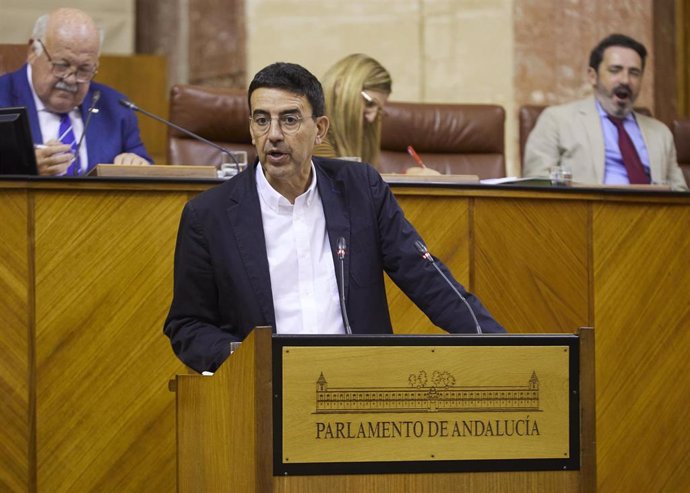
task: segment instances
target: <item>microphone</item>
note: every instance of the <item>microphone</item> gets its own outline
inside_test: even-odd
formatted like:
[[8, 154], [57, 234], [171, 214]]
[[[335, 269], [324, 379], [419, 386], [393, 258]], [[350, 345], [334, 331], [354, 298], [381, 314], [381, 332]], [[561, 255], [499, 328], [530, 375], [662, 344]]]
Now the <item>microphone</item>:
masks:
[[429, 252], [427, 248], [422, 241], [416, 240], [414, 244], [418, 252], [422, 258], [430, 263], [443, 278], [446, 282], [465, 305], [466, 306], [474, 321], [477, 334], [483, 334], [482, 330], [474, 312], [464, 296], [459, 292], [455, 286], [438, 266], [433, 257]]
[[350, 326], [345, 303], [344, 280], [344, 260], [347, 253], [347, 246], [345, 238], [341, 236], [338, 238], [337, 251], [337, 255], [339, 259], [340, 269], [340, 281], [339, 290], [341, 310], [347, 335], [353, 334]]
[[[83, 130], [80, 138], [77, 144], [75, 152], [75, 160], [79, 157], [80, 148], [85, 137], [86, 131], [90, 123], [92, 115], [99, 112], [96, 106], [101, 96], [101, 90], [96, 89], [93, 94], [92, 101], [87, 111], [87, 115]], [[76, 175], [80, 171], [75, 169]]]
[[120, 104], [133, 111], [139, 112], [151, 118], [164, 124], [181, 132], [218, 150], [222, 153], [230, 157], [235, 167], [237, 174], [240, 174], [240, 167], [238, 162], [232, 152], [217, 144], [203, 137], [177, 125], [168, 120], [162, 118], [139, 107], [133, 103], [124, 99], [120, 99]]

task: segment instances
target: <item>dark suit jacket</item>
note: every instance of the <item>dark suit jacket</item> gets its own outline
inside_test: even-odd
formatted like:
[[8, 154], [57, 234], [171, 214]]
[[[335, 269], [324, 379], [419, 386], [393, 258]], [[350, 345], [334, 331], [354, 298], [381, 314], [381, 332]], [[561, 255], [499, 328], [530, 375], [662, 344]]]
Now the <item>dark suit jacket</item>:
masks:
[[[87, 131], [86, 141], [88, 157], [88, 170], [101, 163], [111, 163], [118, 154], [128, 152], [136, 154], [152, 162], [141, 140], [136, 117], [132, 111], [119, 104], [124, 95], [102, 84], [92, 82], [80, 109], [83, 121], [86, 122], [87, 110], [91, 106], [94, 90], [100, 90], [101, 96], [97, 104], [98, 113], [94, 113]], [[27, 66], [25, 65], [18, 70], [4, 75], [0, 79], [0, 107], [23, 106], [27, 107], [33, 139], [35, 144], [42, 144], [45, 140], [41, 133], [36, 106], [27, 77]]]
[[[196, 371], [215, 370], [229, 354], [229, 342], [243, 339], [256, 326], [276, 326], [259, 199], [255, 179], [255, 166], [225, 183], [199, 195], [185, 205], [179, 228], [175, 256], [174, 296], [164, 330], [179, 358]], [[392, 333], [384, 285], [383, 271], [424, 311], [434, 324], [450, 332], [475, 333], [475, 326], [466, 308], [432, 266], [421, 259], [413, 243], [421, 238], [404, 215], [388, 186], [373, 168], [365, 164], [314, 157], [318, 190], [322, 201], [335, 267], [339, 266], [337, 258], [337, 239], [342, 235], [349, 246], [345, 262], [345, 287], [346, 305], [352, 331], [356, 334]], [[456, 287], [468, 298], [484, 332], [504, 332], [503, 328], [493, 319], [477, 299], [455, 282]], [[446, 267], [440, 264], [448, 276], [453, 279]], [[335, 268], [338, 283], [340, 268]]]

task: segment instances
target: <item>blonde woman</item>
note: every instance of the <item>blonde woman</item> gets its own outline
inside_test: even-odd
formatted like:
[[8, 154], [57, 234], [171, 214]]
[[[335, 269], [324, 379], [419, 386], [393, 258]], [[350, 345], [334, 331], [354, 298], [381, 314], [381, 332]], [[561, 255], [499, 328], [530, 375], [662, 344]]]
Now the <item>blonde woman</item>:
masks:
[[384, 107], [392, 90], [392, 82], [390, 74], [378, 61], [364, 54], [352, 54], [339, 61], [328, 70], [322, 80], [326, 104], [326, 113], [330, 120], [330, 125], [326, 142], [314, 148], [314, 155], [329, 157], [345, 157], [358, 158], [362, 161], [377, 167], [379, 159], [381, 131], [381, 120]]

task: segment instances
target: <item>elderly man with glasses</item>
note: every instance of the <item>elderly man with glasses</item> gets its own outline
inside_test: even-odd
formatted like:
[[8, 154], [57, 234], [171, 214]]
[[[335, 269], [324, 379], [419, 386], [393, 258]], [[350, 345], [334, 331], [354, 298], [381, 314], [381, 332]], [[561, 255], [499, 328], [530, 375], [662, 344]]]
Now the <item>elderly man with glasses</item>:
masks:
[[118, 103], [124, 96], [111, 88], [91, 81], [97, 74], [102, 34], [90, 16], [78, 9], [62, 8], [41, 17], [36, 21], [29, 47], [27, 63], [17, 71], [0, 77], [0, 106], [25, 106], [28, 110], [34, 142], [39, 174], [50, 176], [77, 176], [85, 174], [98, 163], [142, 165], [149, 164], [150, 159], [141, 140], [136, 116]]
[[313, 147], [325, 138], [329, 125], [322, 88], [316, 77], [301, 66], [278, 62], [259, 71], [249, 86], [249, 127], [259, 161], [224, 184], [200, 194], [187, 203], [182, 214], [175, 255], [174, 297], [164, 329], [178, 358], [198, 372], [215, 371], [230, 353], [232, 343], [243, 340], [255, 326], [271, 326], [279, 334], [367, 334], [392, 332], [384, 284], [384, 271], [425, 312], [433, 323], [450, 332], [503, 332], [503, 328], [492, 318], [477, 298], [464, 290], [441, 262], [435, 262], [447, 280], [435, 270], [417, 232], [404, 216], [390, 189], [371, 165], [313, 156]]

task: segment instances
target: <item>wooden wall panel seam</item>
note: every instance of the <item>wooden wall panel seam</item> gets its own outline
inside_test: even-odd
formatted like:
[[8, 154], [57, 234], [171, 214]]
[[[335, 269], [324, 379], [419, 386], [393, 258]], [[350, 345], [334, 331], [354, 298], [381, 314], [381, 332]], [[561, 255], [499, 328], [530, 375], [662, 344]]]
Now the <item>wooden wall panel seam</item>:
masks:
[[38, 480], [37, 475], [37, 421], [36, 417], [37, 399], [36, 350], [35, 346], [36, 330], [36, 300], [35, 267], [35, 191], [27, 191], [27, 233], [28, 241], [27, 248], [28, 270], [30, 282], [28, 286], [28, 353], [28, 359], [29, 405], [29, 440], [28, 447], [29, 469], [29, 491], [33, 493], [37, 491]]
[[592, 327], [596, 330], [594, 326], [595, 307], [594, 306], [594, 252], [593, 229], [593, 212], [596, 202], [589, 202], [587, 205], [587, 251], [586, 253], [588, 257], [587, 261], [588, 291], [587, 295], [588, 303], [588, 326]]

